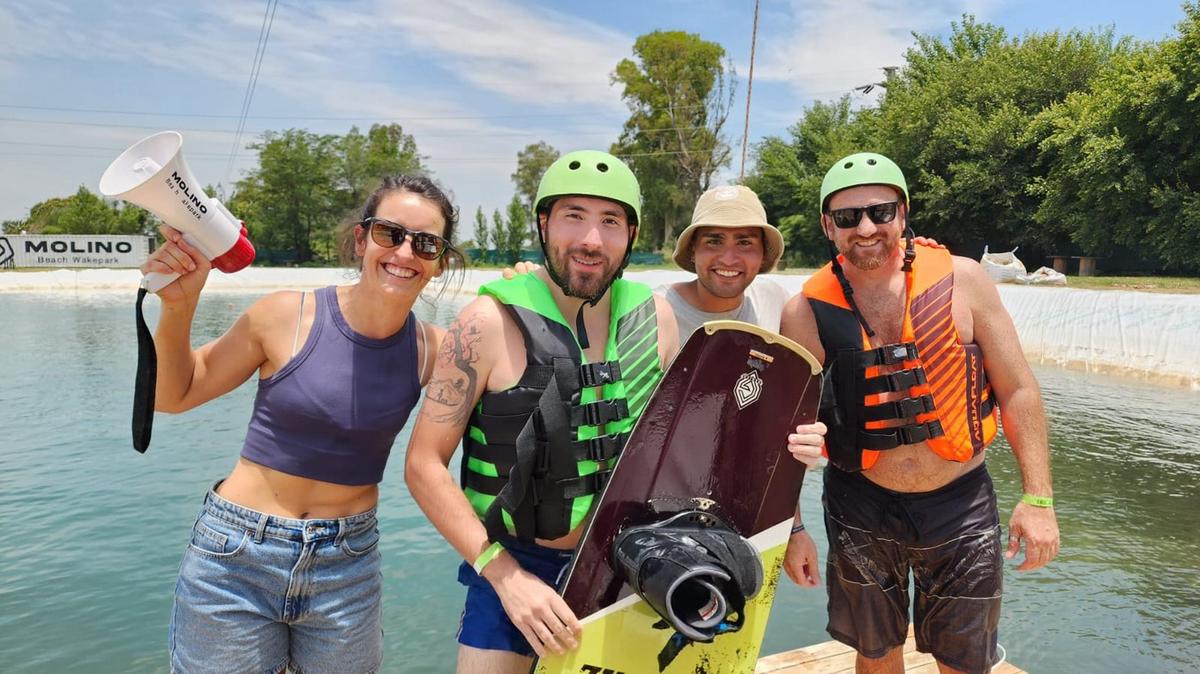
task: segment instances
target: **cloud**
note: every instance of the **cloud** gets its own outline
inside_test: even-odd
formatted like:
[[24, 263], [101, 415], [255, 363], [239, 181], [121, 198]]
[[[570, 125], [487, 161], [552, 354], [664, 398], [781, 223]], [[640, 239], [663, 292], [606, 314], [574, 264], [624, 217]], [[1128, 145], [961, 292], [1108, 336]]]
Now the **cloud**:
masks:
[[[508, 180], [518, 150], [543, 138], [563, 149], [607, 146], [618, 135], [624, 112], [619, 93], [608, 81], [609, 72], [629, 53], [633, 38], [582, 19], [505, 0], [485, 3], [451, 0], [435, 3], [411, 3], [398, 0], [356, 0], [351, 2], [278, 5], [251, 115], [288, 114], [287, 101], [295, 102], [296, 114], [362, 118], [358, 124], [397, 119], [414, 136], [436, 174], [461, 194], [465, 209], [476, 203], [501, 206], [512, 192]], [[14, 103], [50, 106], [192, 111], [237, 113], [263, 19], [263, 3], [220, 0], [182, 5], [71, 5], [48, 0], [29, 0], [0, 9], [0, 68], [0, 75], [78, 65], [111, 74], [114, 95], [104, 102], [73, 104], [71, 98], [32, 100], [27, 93]], [[179, 128], [185, 132], [187, 156], [203, 182], [222, 182], [236, 120], [23, 112], [21, 116], [115, 124], [111, 127], [8, 123], [0, 126], [1, 149], [34, 168], [24, 173], [9, 163], [6, 172], [21, 190], [4, 189], [5, 214], [29, 204], [32, 196], [72, 191], [82, 182], [94, 188], [100, 171], [123, 147], [159, 128]], [[242, 144], [253, 139], [261, 129], [300, 125], [321, 132], [345, 132], [353, 120], [250, 119]], [[255, 164], [252, 153], [242, 151], [232, 179]], [[162, 91], [147, 92], [142, 81], [155, 81]], [[590, 132], [611, 126], [611, 134]]]
[[440, 2], [414, 3], [392, 0], [387, 3], [396, 10], [386, 14], [386, 24], [400, 28], [408, 40], [441, 55], [450, 62], [458, 75], [478, 87], [530, 105], [561, 104], [595, 105], [611, 109], [619, 104], [619, 94], [609, 82], [609, 76], [619, 61], [629, 55], [634, 39], [605, 27], [552, 10], [527, 8], [511, 1], [444, 0]]
[[933, 2], [870, 0], [843, 1], [835, 0], [793, 0], [783, 9], [773, 9], [774, 18], [759, 25], [779, 25], [783, 32], [771, 31], [760, 64], [756, 64], [755, 79], [788, 83], [801, 99], [831, 99], [852, 91], [855, 87], [879, 81], [884, 66], [902, 66], [904, 51], [913, 44], [912, 33], [941, 32], [964, 13], [984, 15], [997, 5], [999, 0], [940, 0]]

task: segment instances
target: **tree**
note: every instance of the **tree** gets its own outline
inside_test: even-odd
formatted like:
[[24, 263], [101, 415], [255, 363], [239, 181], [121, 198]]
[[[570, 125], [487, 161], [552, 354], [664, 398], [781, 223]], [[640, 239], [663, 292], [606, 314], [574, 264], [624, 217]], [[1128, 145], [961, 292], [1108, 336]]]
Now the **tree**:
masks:
[[491, 244], [491, 248], [499, 252], [506, 243], [507, 233], [507, 229], [505, 221], [501, 212], [499, 209], [495, 209], [492, 214], [489, 238]]
[[355, 126], [336, 142], [338, 161], [335, 173], [338, 188], [344, 192], [345, 209], [354, 209], [364, 204], [368, 196], [380, 183], [385, 176], [423, 172], [422, 157], [418, 154], [414, 137], [403, 132], [401, 125], [392, 123], [384, 125], [375, 123], [364, 137]]
[[528, 209], [532, 212], [538, 186], [542, 177], [546, 170], [560, 156], [560, 152], [542, 140], [537, 143], [528, 145], [517, 154], [517, 167], [511, 178], [516, 188], [516, 193]]
[[58, 234], [75, 235], [98, 234], [146, 234], [152, 231], [153, 226], [149, 212], [129, 204], [115, 205], [90, 192], [86, 187], [80, 186], [76, 193], [70, 197], [49, 199], [34, 205], [27, 220], [15, 223], [12, 229], [23, 229], [32, 234]]
[[850, 98], [848, 94], [835, 103], [817, 102], [805, 110], [801, 119], [788, 130], [791, 138], [768, 137], [756, 145], [754, 167], [745, 183], [758, 194], [770, 221], [778, 226], [784, 238], [789, 258], [796, 263], [813, 264], [828, 258], [828, 248], [819, 224], [819, 191], [825, 170], [837, 159], [869, 145], [862, 137], [866, 128], [866, 123], [856, 123], [856, 115], [851, 109]]
[[337, 248], [334, 238], [339, 224], [345, 217], [354, 215], [385, 176], [423, 171], [421, 159], [412, 136], [404, 133], [398, 124], [376, 125], [364, 137], [355, 126], [344, 136], [315, 134], [301, 129], [265, 132], [260, 141], [249, 146], [259, 151], [259, 167], [237, 183], [236, 191], [229, 201], [230, 210], [246, 221], [253, 241], [263, 251], [285, 252], [298, 263], [334, 260]]
[[1010, 38], [1002, 28], [965, 16], [946, 38], [919, 35], [905, 56], [906, 66], [886, 81], [886, 92], [871, 123], [876, 149], [894, 159], [905, 171], [913, 201], [913, 224], [917, 232], [934, 236], [961, 253], [979, 254], [985, 244], [1006, 248], [1019, 245], [1030, 254], [1055, 252], [1067, 242], [1035, 222], [1039, 198], [1030, 188], [1046, 169], [1039, 159], [1039, 145], [1045, 135], [1035, 120], [1042, 111], [1067, 99], [1074, 92], [1083, 90], [1120, 54], [1128, 49], [1128, 42], [1115, 40], [1111, 31], [1092, 33], [1052, 31]]
[[482, 251], [486, 251], [490, 248], [489, 243], [490, 238], [487, 219], [482, 210], [482, 206], [477, 206], [474, 222], [475, 222], [474, 237], [475, 246]]
[[524, 247], [530, 231], [530, 211], [522, 199], [521, 195], [514, 195], [506, 209], [506, 219], [502, 241], [497, 247], [502, 258], [509, 263], [516, 263], [520, 258], [520, 253]]
[[1088, 89], [1047, 110], [1039, 119], [1041, 159], [1050, 169], [1031, 191], [1042, 200], [1035, 217], [1041, 226], [1075, 243], [1085, 254], [1148, 257], [1162, 270], [1200, 273], [1200, 131], [1196, 123], [1196, 103], [1200, 89], [1200, 2], [1184, 4], [1185, 19], [1178, 25], [1179, 37], [1129, 51], [1090, 84]]
[[735, 87], [735, 73], [721, 45], [703, 40], [697, 35], [679, 31], [657, 31], [638, 37], [633, 48], [634, 59], [622, 59], [612, 75], [612, 82], [623, 86], [622, 96], [631, 112], [619, 140], [613, 147], [615, 153], [626, 157], [641, 181], [644, 205], [639, 247], [654, 249], [671, 245], [677, 225], [685, 218], [699, 195], [709, 187], [713, 173], [729, 163], [730, 149], [721, 132], [730, 110]]

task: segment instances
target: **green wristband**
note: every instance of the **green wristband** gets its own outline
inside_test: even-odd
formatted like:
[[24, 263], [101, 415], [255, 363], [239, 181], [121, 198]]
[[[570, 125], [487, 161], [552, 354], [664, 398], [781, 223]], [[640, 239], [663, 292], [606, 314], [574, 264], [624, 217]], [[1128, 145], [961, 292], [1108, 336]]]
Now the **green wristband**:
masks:
[[1037, 496], [1026, 493], [1020, 499], [1022, 503], [1042, 508], [1051, 508], [1054, 504], [1054, 499], [1050, 497]]
[[501, 553], [505, 548], [498, 542], [493, 542], [490, 546], [485, 549], [476, 559], [473, 564], [473, 568], [477, 574], [482, 575], [483, 569]]

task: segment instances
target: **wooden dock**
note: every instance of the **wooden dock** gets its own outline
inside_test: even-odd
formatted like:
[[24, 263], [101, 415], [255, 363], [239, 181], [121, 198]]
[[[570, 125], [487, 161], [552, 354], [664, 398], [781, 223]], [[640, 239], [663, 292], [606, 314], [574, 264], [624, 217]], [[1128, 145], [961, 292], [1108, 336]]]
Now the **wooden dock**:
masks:
[[[758, 661], [754, 674], [838, 674], [855, 672], [856, 651], [841, 643], [833, 640], [826, 642], [764, 657]], [[938, 674], [937, 664], [932, 655], [916, 651], [915, 643], [911, 629], [904, 647], [905, 674]], [[1008, 661], [993, 669], [993, 674], [1027, 674]]]

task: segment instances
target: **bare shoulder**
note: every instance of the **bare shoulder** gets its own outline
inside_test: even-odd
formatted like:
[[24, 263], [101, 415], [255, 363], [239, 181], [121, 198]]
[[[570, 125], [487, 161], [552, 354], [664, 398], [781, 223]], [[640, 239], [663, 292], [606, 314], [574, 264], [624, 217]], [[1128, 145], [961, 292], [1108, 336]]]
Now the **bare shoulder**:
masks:
[[254, 333], [260, 335], [282, 329], [294, 330], [301, 304], [301, 298], [304, 293], [310, 291], [288, 290], [282, 290], [270, 293], [256, 301], [245, 310], [244, 317], [249, 321], [249, 326]]
[[984, 302], [999, 301], [999, 294], [995, 287], [995, 284], [979, 262], [969, 258], [958, 256], [952, 256], [953, 270], [955, 275], [954, 288], [957, 297], [965, 293], [969, 299], [975, 302]]

